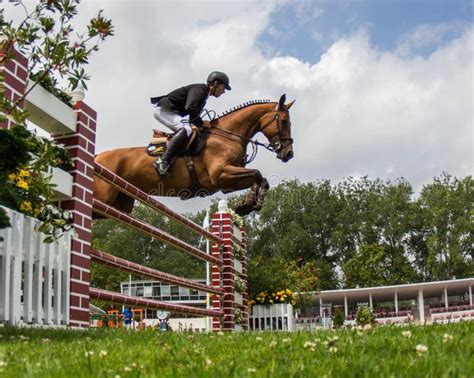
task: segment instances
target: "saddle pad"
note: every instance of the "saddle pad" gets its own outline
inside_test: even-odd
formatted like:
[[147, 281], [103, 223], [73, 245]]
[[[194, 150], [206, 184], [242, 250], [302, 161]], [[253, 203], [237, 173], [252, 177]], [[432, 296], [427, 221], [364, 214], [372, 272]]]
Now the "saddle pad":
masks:
[[166, 145], [166, 141], [165, 143], [158, 143], [160, 144], [151, 143], [148, 145], [147, 150], [148, 155], [151, 156], [155, 157], [160, 156], [164, 153]]

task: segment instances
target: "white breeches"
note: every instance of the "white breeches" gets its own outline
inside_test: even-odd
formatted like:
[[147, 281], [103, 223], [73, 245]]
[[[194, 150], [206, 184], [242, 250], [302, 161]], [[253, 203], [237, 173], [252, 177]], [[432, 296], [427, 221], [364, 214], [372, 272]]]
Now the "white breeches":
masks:
[[183, 120], [187, 120], [189, 119], [188, 115], [183, 117], [178, 114], [166, 109], [155, 105], [154, 110], [154, 115], [155, 119], [163, 125], [175, 132], [183, 128], [185, 129], [188, 137], [191, 135], [192, 131], [191, 126], [187, 123], [182, 122]]

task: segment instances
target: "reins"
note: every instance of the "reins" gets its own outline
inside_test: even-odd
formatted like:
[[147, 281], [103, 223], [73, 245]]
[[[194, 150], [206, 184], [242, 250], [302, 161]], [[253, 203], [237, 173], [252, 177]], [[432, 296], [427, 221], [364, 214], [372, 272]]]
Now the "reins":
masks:
[[[276, 110], [273, 118], [257, 131], [262, 131], [276, 120], [277, 120], [278, 132], [277, 139], [278, 137], [278, 145], [275, 147], [274, 143], [264, 143], [260, 142], [256, 139], [248, 138], [238, 134], [218, 127], [211, 124], [211, 129], [202, 130], [208, 133], [226, 138], [232, 141], [239, 142], [239, 140], [243, 140], [246, 144], [250, 143], [252, 146], [252, 152], [249, 159], [247, 153], [243, 163], [248, 164], [254, 160], [258, 152], [258, 147], [260, 146], [266, 149], [271, 152], [278, 152], [278, 150], [282, 148], [280, 141], [285, 140], [289, 140], [290, 144], [294, 141], [290, 138], [284, 138], [280, 136], [281, 132], [280, 120], [278, 114], [279, 110]], [[215, 118], [215, 113], [213, 110], [209, 111], [206, 108], [204, 111], [204, 115], [208, 117], [211, 123]], [[211, 119], [211, 112], [213, 113], [213, 117]], [[221, 132], [216, 132], [217, 129]], [[239, 138], [235, 139], [234, 137]]]

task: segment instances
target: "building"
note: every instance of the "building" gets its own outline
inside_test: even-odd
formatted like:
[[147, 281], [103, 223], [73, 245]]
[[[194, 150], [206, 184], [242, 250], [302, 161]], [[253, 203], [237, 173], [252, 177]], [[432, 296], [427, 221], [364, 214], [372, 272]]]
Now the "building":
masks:
[[[207, 293], [205, 292], [151, 280], [135, 280], [122, 282], [120, 284], [122, 294], [146, 298], [160, 301], [189, 306], [206, 308], [207, 304]], [[192, 330], [194, 332], [203, 332], [209, 330], [209, 325], [208, 318], [203, 317], [199, 318], [191, 317], [179, 317], [172, 314], [168, 321], [171, 328], [176, 331], [185, 330]], [[144, 314], [144, 321], [147, 326], [157, 326], [159, 322], [156, 310], [145, 309]], [[196, 279], [192, 281], [197, 283], [206, 284], [206, 279]]]
[[312, 306], [302, 309], [297, 315], [297, 324], [299, 329], [309, 329], [321, 326], [330, 326], [330, 320], [337, 306], [344, 311], [346, 324], [354, 323], [358, 306], [367, 306], [373, 309], [377, 322], [389, 324], [400, 324], [413, 322], [417, 324], [429, 324], [435, 322], [450, 322], [474, 319], [473, 292], [474, 288], [474, 278], [465, 278], [442, 281], [386, 286], [336, 290], [327, 290], [312, 293]]

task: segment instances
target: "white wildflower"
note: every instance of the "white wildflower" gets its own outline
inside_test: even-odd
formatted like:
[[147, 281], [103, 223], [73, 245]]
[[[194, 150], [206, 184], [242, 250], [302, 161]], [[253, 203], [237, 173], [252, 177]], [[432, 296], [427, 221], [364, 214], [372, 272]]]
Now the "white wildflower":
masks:
[[277, 345], [277, 342], [274, 340], [272, 340], [269, 345], [271, 347], [273, 347]]
[[216, 335], [223, 336], [224, 334], [224, 332], [220, 331], [216, 333], [218, 334]]
[[443, 337], [443, 342], [445, 343], [450, 341], [453, 340], [453, 336], [449, 334], [445, 333]]
[[312, 348], [316, 347], [316, 343], [310, 342], [311, 341], [306, 341], [303, 346], [306, 348], [308, 347]]
[[403, 331], [402, 334], [402, 336], [409, 338], [413, 335], [412, 334], [411, 331]]
[[256, 337], [257, 342], [258, 341], [261, 341], [263, 339], [260, 337]]
[[249, 373], [255, 373], [256, 371], [256, 369], [254, 368], [248, 368], [247, 371]]
[[364, 326], [364, 330], [370, 330], [372, 328], [371, 324], [367, 324]]
[[86, 351], [85, 353], [85, 357], [88, 357], [94, 355], [94, 352], [92, 351]]
[[29, 338], [25, 336], [21, 335], [18, 337], [22, 340], [29, 340]]
[[212, 362], [207, 356], [205, 362], [207, 366], [211, 366], [212, 364]]
[[329, 352], [334, 353], [338, 352], [337, 351], [337, 347], [330, 347], [329, 350]]
[[286, 338], [281, 341], [284, 343], [290, 342], [291, 339], [290, 338]]
[[107, 355], [107, 351], [103, 350], [102, 349], [99, 353], [100, 357], [105, 357]]
[[8, 365], [7, 364], [7, 363], [3, 361], [0, 361], [0, 368]]
[[418, 355], [422, 355], [428, 351], [428, 347], [427, 346], [422, 344], [418, 344], [415, 349], [416, 349], [416, 351]]
[[124, 367], [124, 371], [127, 372], [133, 371], [132, 370], [129, 366], [125, 366], [127, 367]]
[[338, 336], [335, 336], [331, 339], [330, 340], [334, 342], [338, 340], [340, 338]]
[[47, 338], [43, 338], [42, 341], [44, 343], [46, 343], [50, 341], [51, 340]]

